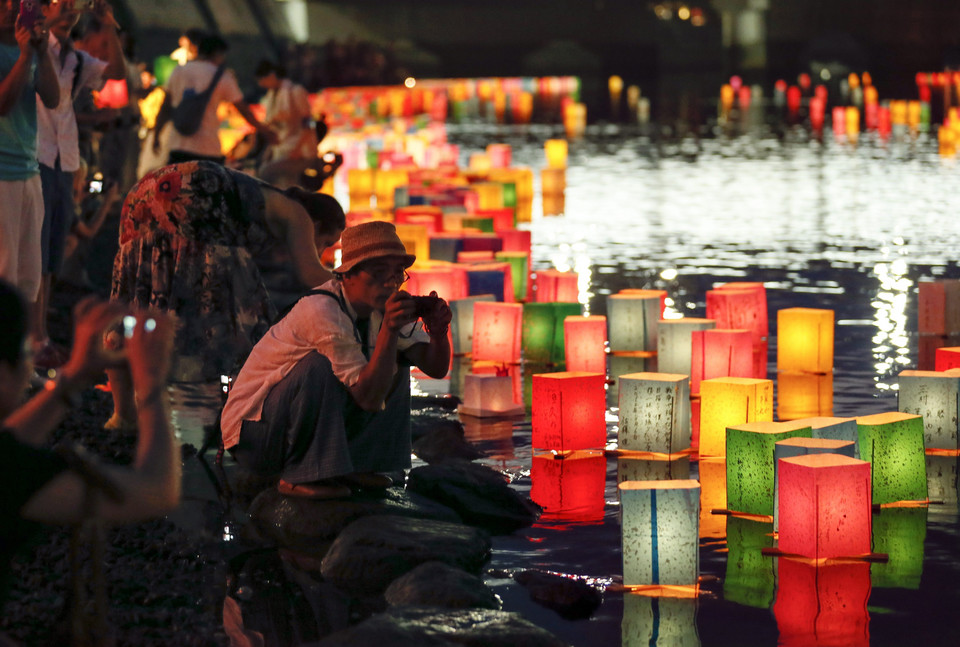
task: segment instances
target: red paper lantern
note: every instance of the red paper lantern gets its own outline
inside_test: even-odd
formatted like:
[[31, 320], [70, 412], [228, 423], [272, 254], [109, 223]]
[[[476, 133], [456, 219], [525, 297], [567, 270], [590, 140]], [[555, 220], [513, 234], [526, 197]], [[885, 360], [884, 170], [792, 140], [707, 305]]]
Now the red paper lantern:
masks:
[[412, 268], [408, 270], [410, 278], [405, 285], [405, 290], [416, 295], [428, 295], [432, 291], [436, 291], [439, 296], [448, 302], [457, 299], [461, 299], [467, 296], [467, 283], [465, 271], [461, 268], [451, 267], [438, 267], [436, 268]]
[[706, 318], [715, 320], [717, 329], [743, 329], [751, 331], [754, 342], [760, 342], [769, 336], [769, 327], [766, 293], [763, 283], [755, 282], [726, 283], [706, 293]]
[[952, 347], [941, 347], [936, 349], [935, 354], [935, 366], [934, 370], [940, 372], [960, 367], [960, 347], [954, 346]]
[[790, 86], [787, 90], [786, 99], [789, 112], [794, 115], [798, 112], [801, 102], [801, 90], [796, 86]]
[[474, 305], [474, 324], [472, 357], [476, 360], [485, 360], [507, 364], [519, 363], [521, 357], [522, 315], [523, 308], [521, 304], [477, 301]]
[[534, 448], [561, 451], [601, 448], [606, 446], [606, 425], [605, 420], [606, 400], [605, 375], [581, 372], [561, 372], [532, 375], [532, 444]]
[[432, 234], [444, 231], [444, 225], [443, 212], [440, 207], [425, 205], [401, 207], [395, 208], [395, 224], [425, 224], [424, 220], [428, 218], [433, 221], [432, 225], [428, 226], [428, 233]]
[[532, 461], [530, 498], [544, 509], [540, 520], [594, 524], [603, 522], [605, 501], [606, 457], [602, 451], [588, 450], [562, 454], [544, 453], [534, 455]]
[[719, 377], [754, 377], [754, 360], [751, 333], [747, 330], [714, 330], [692, 331], [691, 336], [692, 347], [691, 380], [691, 393], [695, 395], [700, 393], [701, 380]]
[[846, 117], [846, 108], [842, 106], [834, 106], [832, 113], [832, 123], [834, 135], [839, 137], [845, 134], [846, 130], [846, 125], [845, 121]]
[[127, 106], [129, 101], [128, 90], [127, 84], [125, 79], [111, 79], [106, 81], [105, 85], [96, 95], [96, 104], [97, 108], [121, 109]]
[[513, 229], [505, 231], [496, 231], [497, 235], [502, 239], [502, 251], [521, 252], [525, 252], [529, 255], [531, 251], [531, 232], [528, 230], [518, 230]]
[[804, 91], [808, 90], [811, 86], [811, 78], [809, 74], [805, 73], [801, 73], [798, 77], [798, 84]]
[[826, 105], [825, 100], [818, 97], [812, 97], [809, 102], [809, 116], [812, 128], [817, 131], [822, 130], [825, 118], [825, 113]]
[[566, 367], [567, 371], [576, 371], [606, 374], [606, 316], [567, 316], [564, 320], [565, 353]]
[[538, 270], [533, 280], [533, 292], [535, 301], [541, 303], [564, 302], [574, 303], [579, 301], [579, 274], [575, 272], [563, 272], [555, 270]]
[[515, 213], [513, 208], [509, 207], [501, 207], [503, 208], [484, 209], [480, 209], [474, 212], [474, 216], [478, 218], [492, 218], [494, 231], [497, 232], [515, 229]]
[[871, 548], [871, 468], [870, 463], [837, 454], [811, 454], [780, 460], [778, 468], [779, 549], [785, 553], [794, 554], [813, 559], [867, 555]]

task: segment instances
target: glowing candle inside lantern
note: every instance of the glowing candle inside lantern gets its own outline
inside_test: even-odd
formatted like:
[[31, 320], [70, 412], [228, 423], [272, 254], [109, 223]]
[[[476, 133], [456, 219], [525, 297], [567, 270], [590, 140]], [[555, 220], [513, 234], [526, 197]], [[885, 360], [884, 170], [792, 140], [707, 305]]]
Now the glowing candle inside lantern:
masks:
[[629, 294], [615, 294], [607, 297], [608, 338], [611, 352], [648, 351], [656, 351], [658, 343], [658, 327], [660, 315], [660, 297]]
[[621, 508], [623, 570], [623, 581], [625, 586], [650, 585], [693, 585], [697, 583], [699, 572], [698, 528], [700, 483], [692, 480], [674, 480], [670, 481], [628, 481], [619, 484]]
[[709, 319], [695, 318], [684, 318], [669, 320], [660, 319], [658, 323], [658, 369], [663, 372], [691, 375], [692, 365], [692, 332], [708, 330], [715, 328], [715, 321]]
[[580, 303], [525, 303], [523, 307], [523, 332], [522, 344], [525, 361], [558, 364], [565, 360], [563, 320], [568, 316], [578, 316], [582, 313]]
[[732, 330], [711, 329], [691, 332], [691, 351], [692, 361], [690, 370], [692, 394], [700, 394], [700, 385], [703, 380], [719, 377], [755, 377], [754, 372], [753, 346], [750, 330]]
[[685, 375], [657, 373], [637, 373], [619, 376], [619, 420], [618, 445], [621, 450], [671, 454], [690, 448], [689, 391], [689, 378]]
[[474, 323], [472, 356], [476, 360], [486, 360], [508, 364], [520, 362], [521, 352], [522, 322], [523, 305], [519, 304], [478, 301], [474, 305]]
[[757, 515], [774, 515], [775, 466], [774, 459], [776, 442], [790, 438], [811, 436], [810, 427], [793, 423], [765, 421], [740, 424], [728, 427], [726, 431], [727, 481], [727, 505], [730, 510]]
[[816, 373], [827, 373], [833, 370], [834, 322], [834, 314], [832, 310], [804, 308], [790, 308], [778, 310], [777, 353], [777, 365], [779, 371], [786, 371]]
[[958, 442], [958, 426], [960, 426], [960, 412], [957, 407], [960, 402], [960, 375], [938, 372], [908, 370], [900, 373], [898, 380], [898, 409], [902, 412], [920, 415], [923, 420], [925, 449], [959, 450], [960, 446]]
[[778, 515], [779, 532], [778, 547], [783, 552], [814, 559], [863, 555], [870, 552], [871, 524], [870, 463], [835, 454], [810, 454], [781, 460], [778, 465], [779, 488]]
[[918, 501], [927, 499], [927, 482], [925, 468], [923, 436], [924, 432], [923, 420], [920, 416], [901, 412], [889, 412], [858, 417], [858, 447], [861, 458], [872, 464], [872, 499], [875, 504], [884, 504], [902, 501]]
[[492, 374], [466, 374], [464, 378], [464, 389], [463, 402], [458, 409], [460, 413], [476, 417], [499, 417], [517, 415], [523, 415], [525, 410], [523, 405], [515, 401], [512, 378], [507, 375], [503, 376]]
[[561, 372], [532, 375], [532, 444], [534, 448], [561, 451], [583, 449], [603, 448], [606, 444], [604, 375], [576, 372]]
[[570, 371], [579, 371], [606, 374], [607, 370], [606, 364], [607, 358], [605, 349], [606, 339], [606, 316], [565, 316], [564, 321], [564, 344], [566, 369]]
[[704, 380], [701, 384], [701, 407], [699, 449], [701, 456], [724, 457], [726, 450], [726, 431], [728, 427], [750, 422], [772, 421], [772, 413], [773, 381], [751, 378], [723, 377]]
[[533, 455], [530, 477], [531, 481], [530, 498], [544, 509], [540, 520], [585, 523], [598, 523], [603, 521], [605, 501], [604, 494], [607, 462], [604, 453], [598, 450], [581, 450], [566, 454], [542, 453]]

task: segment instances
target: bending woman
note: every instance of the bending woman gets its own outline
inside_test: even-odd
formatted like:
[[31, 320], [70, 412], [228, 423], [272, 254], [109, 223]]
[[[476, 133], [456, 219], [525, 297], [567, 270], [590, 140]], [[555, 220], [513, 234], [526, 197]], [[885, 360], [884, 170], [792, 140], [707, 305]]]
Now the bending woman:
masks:
[[[265, 283], [257, 260], [280, 254], [289, 259], [289, 270], [306, 290], [328, 281], [333, 274], [320, 263], [321, 252], [338, 241], [345, 224], [344, 212], [334, 198], [293, 187], [282, 191], [247, 175], [208, 161], [193, 161], [163, 167], [143, 177], [125, 199], [120, 222], [120, 246], [114, 262], [111, 299], [140, 308], [149, 307], [177, 315], [173, 380], [218, 380], [220, 375], [233, 373], [278, 314]], [[108, 427], [129, 426], [133, 421], [133, 404], [126, 375], [110, 372], [115, 411]]]

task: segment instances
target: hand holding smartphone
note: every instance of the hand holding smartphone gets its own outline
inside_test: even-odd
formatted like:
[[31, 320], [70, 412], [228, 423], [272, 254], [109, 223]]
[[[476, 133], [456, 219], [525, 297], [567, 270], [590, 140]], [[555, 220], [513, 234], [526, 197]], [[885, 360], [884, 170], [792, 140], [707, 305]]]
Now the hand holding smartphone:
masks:
[[18, 22], [21, 26], [31, 31], [35, 25], [43, 19], [40, 2], [40, 0], [20, 0], [20, 4]]

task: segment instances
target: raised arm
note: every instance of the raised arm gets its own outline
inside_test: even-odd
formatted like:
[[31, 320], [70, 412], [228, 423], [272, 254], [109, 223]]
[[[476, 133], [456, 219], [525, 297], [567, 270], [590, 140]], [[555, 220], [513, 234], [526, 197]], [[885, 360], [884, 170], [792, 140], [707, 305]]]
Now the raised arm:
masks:
[[[416, 344], [405, 351], [412, 364], [416, 366], [429, 376], [436, 379], [443, 378], [449, 370], [451, 357], [451, 350], [448, 335], [449, 324], [452, 318], [452, 313], [447, 303], [443, 299], [438, 299], [431, 311], [423, 315], [424, 327], [430, 338], [429, 343]], [[430, 296], [438, 296], [434, 290]]]
[[265, 201], [267, 225], [275, 236], [285, 242], [293, 262], [293, 269], [297, 277], [303, 285], [314, 287], [329, 281], [334, 275], [320, 263], [320, 251], [316, 244], [315, 227], [306, 210], [300, 203], [273, 189], [264, 189], [263, 193]]
[[118, 34], [119, 26], [114, 15], [112, 7], [106, 0], [96, 0], [93, 10], [94, 14], [109, 32], [105, 40], [108, 52], [107, 59], [108, 64], [103, 73], [103, 78], [114, 80], [126, 79], [126, 61], [122, 49], [122, 44]]
[[362, 370], [356, 383], [348, 388], [352, 397], [359, 407], [368, 411], [379, 411], [393, 384], [397, 365], [397, 344], [400, 330], [416, 320], [414, 303], [409, 294], [399, 290], [387, 299], [383, 319], [373, 352], [367, 364]]
[[[46, 107], [53, 108], [59, 101], [59, 89], [52, 63], [46, 51], [48, 32], [38, 23], [32, 32], [18, 23], [15, 30], [15, 38], [20, 51], [18, 59], [7, 74], [0, 79], [0, 116], [9, 115], [30, 83], [30, 61], [35, 51], [37, 54], [39, 73], [37, 91]], [[47, 102], [52, 100], [52, 104]]]

